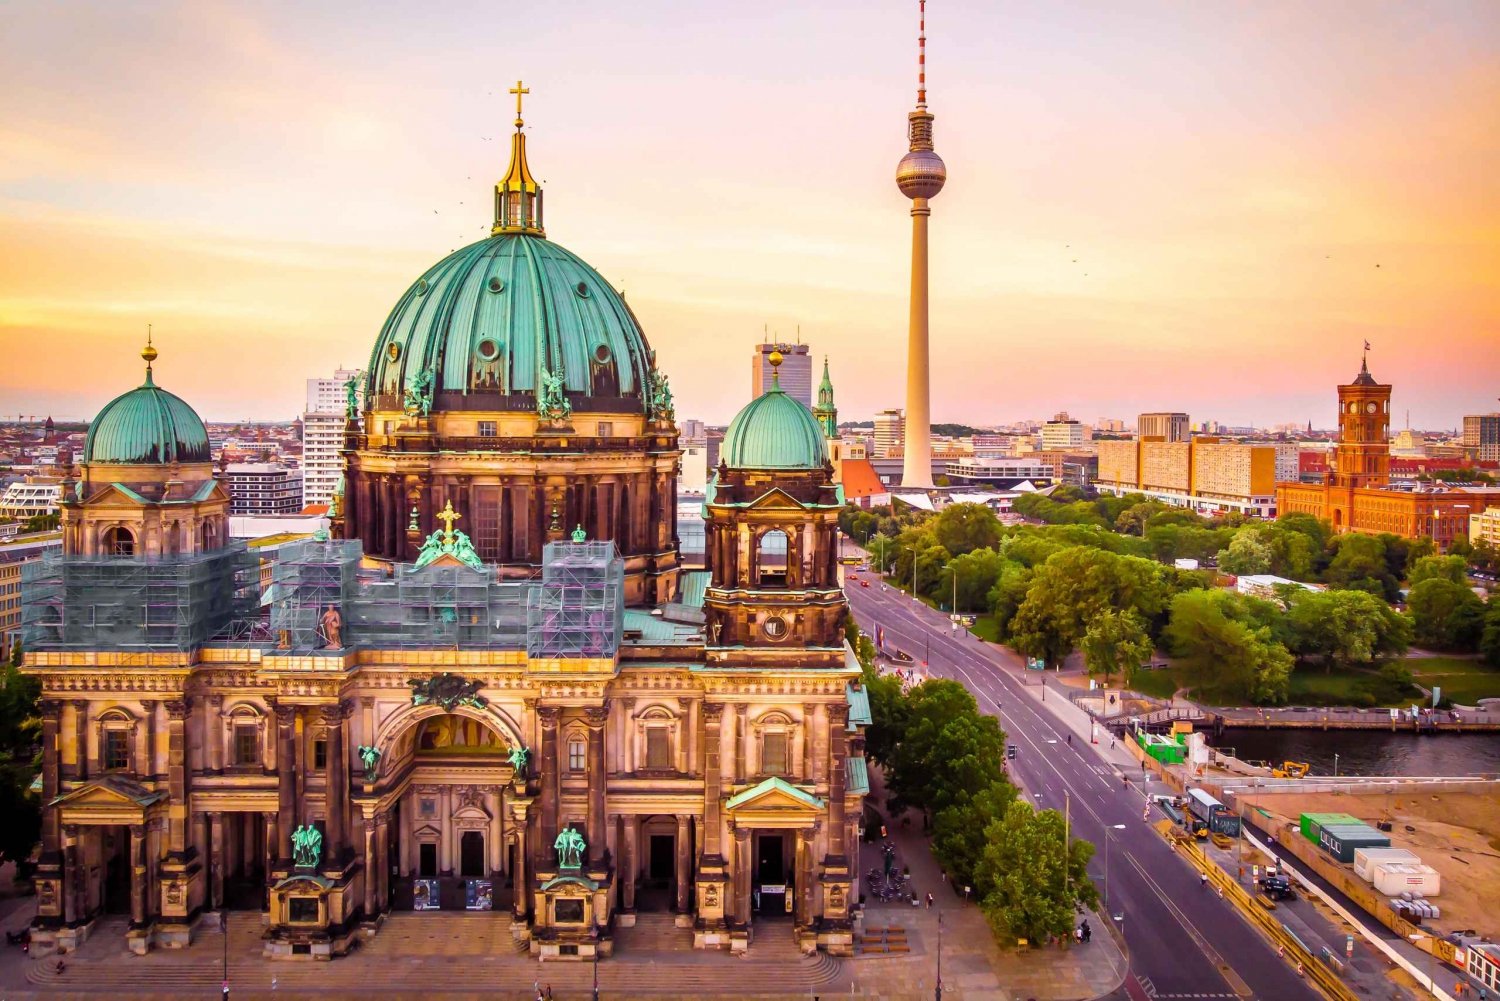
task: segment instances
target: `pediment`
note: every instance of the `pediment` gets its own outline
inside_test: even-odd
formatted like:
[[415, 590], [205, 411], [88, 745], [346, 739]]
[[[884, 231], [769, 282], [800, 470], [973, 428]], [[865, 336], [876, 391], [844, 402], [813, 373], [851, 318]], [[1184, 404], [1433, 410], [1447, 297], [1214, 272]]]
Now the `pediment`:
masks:
[[110, 482], [81, 500], [81, 504], [85, 506], [112, 504], [123, 504], [140, 507], [150, 506], [152, 502], [133, 490], [120, 483]]
[[114, 811], [122, 807], [140, 809], [151, 805], [167, 795], [163, 792], [153, 792], [130, 780], [106, 777], [59, 796], [48, 805], [64, 806], [74, 809], [96, 808]]
[[804, 511], [807, 506], [779, 487], [773, 487], [749, 503], [745, 507], [750, 510], [762, 511], [769, 510], [789, 510]]
[[779, 814], [793, 817], [810, 819], [824, 811], [826, 804], [822, 799], [801, 790], [780, 778], [772, 777], [730, 798], [725, 809], [732, 815], [743, 813], [752, 813], [759, 817]]
[[418, 840], [431, 839], [437, 840], [441, 839], [443, 832], [439, 827], [429, 824], [418, 828], [414, 831], [414, 835]]

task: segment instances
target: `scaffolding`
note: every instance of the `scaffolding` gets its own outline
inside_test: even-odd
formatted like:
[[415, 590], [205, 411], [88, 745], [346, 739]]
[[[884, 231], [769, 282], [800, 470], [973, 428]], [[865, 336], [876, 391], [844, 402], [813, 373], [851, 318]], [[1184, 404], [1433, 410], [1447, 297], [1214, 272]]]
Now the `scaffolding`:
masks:
[[414, 569], [409, 565], [396, 566], [390, 575], [363, 584], [348, 616], [354, 642], [379, 648], [472, 648], [520, 650], [526, 648], [526, 596], [534, 584], [527, 581], [508, 582], [499, 580], [493, 570], [448, 564]]
[[357, 569], [363, 554], [361, 542], [313, 538], [279, 547], [271, 570], [271, 585], [265, 598], [270, 608], [270, 626], [280, 648], [303, 653], [325, 646], [327, 640], [320, 620], [329, 607], [340, 609], [345, 618], [347, 635], [347, 610], [357, 593]]
[[532, 585], [527, 608], [526, 646], [529, 658], [584, 658], [613, 657], [620, 646], [624, 608], [623, 592], [624, 562], [612, 541], [549, 543], [544, 549], [542, 582]]
[[236, 623], [250, 621], [257, 617], [260, 593], [258, 560], [239, 541], [222, 549], [205, 553], [155, 557], [66, 555], [54, 552], [22, 566], [23, 643], [28, 650], [149, 651], [190, 651]]

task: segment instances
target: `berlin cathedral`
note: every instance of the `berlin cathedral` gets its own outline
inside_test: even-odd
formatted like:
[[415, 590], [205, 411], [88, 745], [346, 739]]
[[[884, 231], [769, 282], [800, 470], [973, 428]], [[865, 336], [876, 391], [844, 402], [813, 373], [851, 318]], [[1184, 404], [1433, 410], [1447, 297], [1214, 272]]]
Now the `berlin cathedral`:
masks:
[[147, 345], [145, 381], [103, 407], [62, 490], [63, 551], [26, 567], [24, 669], [41, 682], [43, 830], [32, 948], [72, 950], [109, 914], [127, 915], [131, 950], [187, 947], [199, 923], [227, 909], [260, 912], [269, 959], [331, 959], [377, 933], [392, 911], [492, 910], [539, 959], [588, 959], [612, 954], [616, 931], [645, 910], [668, 912], [696, 948], [744, 951], [757, 935], [792, 935], [803, 951], [852, 952], [858, 834], [868, 779], [863, 750], [870, 705], [844, 634], [847, 611], [837, 571], [837, 514], [842, 502], [823, 425], [775, 383], [734, 417], [704, 498], [705, 567], [683, 566], [676, 533], [678, 437], [669, 382], [626, 300], [583, 260], [544, 236], [543, 192], [530, 171], [519, 104], [508, 173], [495, 187], [492, 235], [438, 261], [401, 294], [376, 338], [367, 368], [349, 384], [343, 474], [326, 531], [264, 551], [229, 538], [229, 492], [214, 465], [204, 423], [188, 403], [154, 383], [155, 348]]

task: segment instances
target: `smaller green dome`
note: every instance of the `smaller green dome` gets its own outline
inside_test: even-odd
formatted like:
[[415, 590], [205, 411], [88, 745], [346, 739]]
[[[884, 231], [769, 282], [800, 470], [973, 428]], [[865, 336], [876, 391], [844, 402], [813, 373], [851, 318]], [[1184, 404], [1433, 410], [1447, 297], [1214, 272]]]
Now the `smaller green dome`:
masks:
[[815, 469], [823, 467], [829, 460], [823, 430], [809, 408], [787, 394], [780, 388], [778, 379], [773, 378], [772, 386], [761, 396], [744, 407], [729, 425], [721, 449], [721, 456], [726, 465], [733, 468], [760, 469]]
[[193, 408], [177, 396], [155, 385], [148, 365], [145, 383], [108, 403], [90, 425], [83, 452], [83, 463], [124, 464], [158, 464], [212, 462], [211, 449], [205, 425]]

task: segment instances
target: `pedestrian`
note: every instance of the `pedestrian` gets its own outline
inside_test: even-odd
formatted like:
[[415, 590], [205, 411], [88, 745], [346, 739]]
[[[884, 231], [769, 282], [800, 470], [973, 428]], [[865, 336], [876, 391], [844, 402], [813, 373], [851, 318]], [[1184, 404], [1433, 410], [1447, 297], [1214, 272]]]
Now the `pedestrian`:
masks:
[[1298, 961], [1296, 968], [1296, 972], [1299, 977], [1300, 978], [1305, 976], [1304, 968], [1302, 962]]
[[1206, 888], [1208, 881], [1208, 875], [1205, 873], [1200, 873], [1200, 888]]
[[1219, 898], [1222, 900], [1224, 896], [1224, 890], [1222, 886], [1217, 887]]
[[1091, 941], [1091, 927], [1086, 919], [1082, 924], [1083, 941], [1087, 943]]
[[933, 895], [930, 891], [926, 893], [926, 901], [928, 909], [932, 909], [934, 901]]

